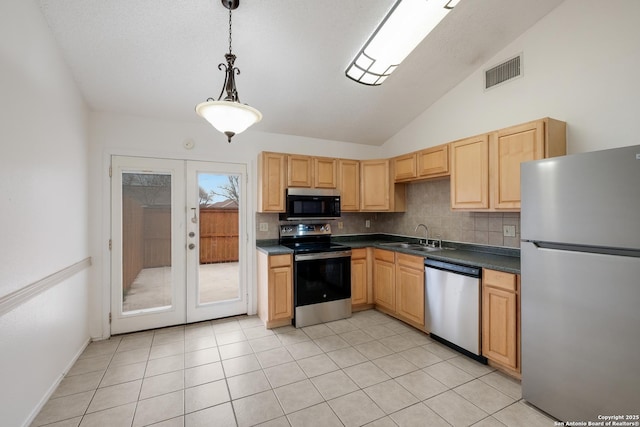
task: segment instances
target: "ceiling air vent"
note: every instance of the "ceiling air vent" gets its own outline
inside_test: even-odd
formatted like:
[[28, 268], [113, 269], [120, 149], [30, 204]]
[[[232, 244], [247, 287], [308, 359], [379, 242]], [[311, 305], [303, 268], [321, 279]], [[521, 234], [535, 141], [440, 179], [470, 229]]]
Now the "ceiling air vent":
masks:
[[485, 71], [485, 89], [488, 89], [520, 76], [522, 73], [522, 54], [519, 55], [493, 67]]

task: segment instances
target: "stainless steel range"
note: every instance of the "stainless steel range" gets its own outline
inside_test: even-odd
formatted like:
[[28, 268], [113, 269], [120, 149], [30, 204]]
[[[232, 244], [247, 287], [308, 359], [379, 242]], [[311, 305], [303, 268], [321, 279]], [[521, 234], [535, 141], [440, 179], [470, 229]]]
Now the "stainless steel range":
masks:
[[286, 224], [280, 226], [280, 244], [293, 249], [294, 253], [294, 324], [297, 328], [350, 317], [351, 313], [351, 247], [331, 243], [331, 226], [327, 223], [321, 224]]

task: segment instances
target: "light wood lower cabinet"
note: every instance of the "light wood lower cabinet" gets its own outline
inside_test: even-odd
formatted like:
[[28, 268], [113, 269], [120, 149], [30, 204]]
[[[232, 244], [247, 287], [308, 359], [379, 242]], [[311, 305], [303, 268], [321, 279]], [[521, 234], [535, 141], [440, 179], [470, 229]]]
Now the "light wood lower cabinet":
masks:
[[487, 269], [483, 269], [482, 290], [482, 352], [489, 360], [514, 373], [519, 374], [521, 370], [520, 361], [520, 290], [519, 275]]
[[351, 287], [352, 293], [351, 297], [352, 307], [352, 311], [357, 311], [370, 308], [373, 302], [370, 275], [370, 268], [371, 264], [369, 255], [370, 251], [365, 248], [352, 249], [351, 266]]
[[270, 256], [257, 250], [258, 268], [258, 315], [265, 324], [267, 328], [272, 328], [291, 324], [293, 316], [293, 274], [292, 255], [288, 254]]
[[398, 317], [407, 322], [422, 329], [424, 327], [425, 303], [424, 260], [423, 257], [408, 255], [400, 253], [396, 253], [396, 313]]
[[378, 249], [374, 249], [373, 276], [374, 301], [377, 307], [382, 309], [390, 313], [395, 313], [396, 309], [395, 268], [395, 252]]
[[421, 329], [424, 327], [424, 258], [385, 250], [374, 249], [374, 300], [376, 307], [387, 313]]

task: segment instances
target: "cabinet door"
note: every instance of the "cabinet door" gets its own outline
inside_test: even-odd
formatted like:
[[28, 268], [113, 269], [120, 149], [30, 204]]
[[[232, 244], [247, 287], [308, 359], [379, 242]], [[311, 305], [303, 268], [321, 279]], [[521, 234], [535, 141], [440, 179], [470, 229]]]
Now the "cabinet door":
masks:
[[351, 272], [351, 286], [352, 292], [351, 299], [352, 305], [367, 304], [367, 268], [366, 249], [352, 249]]
[[286, 172], [286, 155], [278, 153], [262, 152], [259, 157], [258, 164], [259, 171], [258, 174], [260, 181], [258, 187], [259, 194], [258, 209], [262, 212], [285, 212], [285, 194]]
[[508, 367], [515, 370], [518, 368], [517, 357], [517, 294], [488, 286], [483, 286], [483, 335], [482, 339], [483, 355], [488, 358]]
[[395, 271], [395, 266], [393, 261], [394, 253], [389, 251], [375, 249], [374, 254], [374, 301], [376, 305], [395, 314], [396, 308]]
[[417, 153], [417, 173], [419, 178], [427, 178], [445, 176], [449, 175], [449, 146], [445, 144], [438, 146], [423, 150]]
[[402, 254], [397, 254], [396, 275], [396, 309], [398, 316], [408, 321], [416, 326], [424, 327], [425, 303], [424, 258]]
[[394, 165], [394, 181], [398, 181], [409, 180], [416, 178], [417, 174], [416, 163], [416, 153], [412, 153], [406, 155], [400, 156], [393, 159]]
[[542, 120], [508, 128], [498, 131], [491, 142], [491, 180], [492, 206], [497, 209], [520, 210], [520, 166], [522, 162], [540, 159], [544, 158], [544, 121]]
[[360, 162], [355, 160], [344, 160], [340, 159], [338, 163], [339, 167], [339, 188], [341, 195], [341, 211], [358, 211], [360, 208]]
[[287, 158], [287, 183], [289, 187], [297, 187], [310, 188], [313, 184], [313, 160], [311, 157], [298, 155], [289, 155]]
[[369, 160], [360, 162], [361, 172], [361, 210], [366, 211], [388, 211], [390, 208], [390, 185], [389, 160]]
[[319, 158], [317, 157], [313, 159], [314, 163], [314, 188], [337, 188], [337, 160], [333, 158]]
[[278, 255], [269, 258], [270, 267], [269, 270], [268, 300], [269, 308], [269, 321], [288, 319], [293, 318], [293, 293], [291, 255]]
[[489, 174], [488, 170], [489, 162], [489, 147], [488, 134], [457, 141], [450, 144], [451, 150], [451, 209], [469, 209], [476, 210], [489, 208], [489, 192], [488, 188]]

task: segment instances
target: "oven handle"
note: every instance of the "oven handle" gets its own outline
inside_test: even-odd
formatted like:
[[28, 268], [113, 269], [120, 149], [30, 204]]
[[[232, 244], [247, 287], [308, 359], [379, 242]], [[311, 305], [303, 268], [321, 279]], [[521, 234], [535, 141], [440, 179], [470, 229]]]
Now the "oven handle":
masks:
[[307, 261], [324, 259], [341, 258], [346, 257], [350, 257], [352, 253], [350, 249], [345, 251], [325, 252], [306, 254], [301, 254], [295, 255], [295, 261]]

